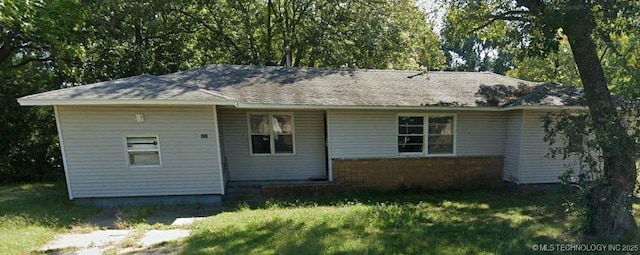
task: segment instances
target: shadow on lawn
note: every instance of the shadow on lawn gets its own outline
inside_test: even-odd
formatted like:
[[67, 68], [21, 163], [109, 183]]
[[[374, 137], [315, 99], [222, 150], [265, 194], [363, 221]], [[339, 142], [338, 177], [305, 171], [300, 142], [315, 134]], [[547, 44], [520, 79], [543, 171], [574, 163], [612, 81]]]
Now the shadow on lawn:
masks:
[[305, 218], [271, 215], [266, 219], [254, 221], [256, 225], [240, 226], [229, 225], [221, 229], [208, 229], [194, 232], [185, 242], [185, 254], [245, 254], [260, 253], [293, 254], [351, 253], [362, 254], [426, 254], [533, 253], [532, 244], [566, 242], [564, 236], [568, 230], [565, 224], [567, 219], [559, 205], [560, 194], [548, 193], [529, 195], [496, 191], [448, 191], [442, 192], [363, 193], [328, 197], [300, 202], [287, 200], [267, 202], [266, 208], [312, 208], [325, 205], [345, 206], [359, 205], [366, 209], [344, 211], [338, 216], [333, 213]]
[[[342, 230], [331, 227], [326, 223], [309, 226], [303, 223], [284, 219], [275, 219], [252, 227], [251, 229], [241, 230], [233, 230], [229, 229], [228, 232], [208, 235], [204, 234], [191, 235], [188, 240], [183, 254], [208, 254], [212, 253], [235, 254], [250, 254], [259, 253], [282, 254], [306, 254], [317, 253], [321, 251], [326, 251], [330, 247], [324, 238], [332, 235]], [[202, 250], [196, 247], [202, 247]]]
[[37, 184], [15, 185], [4, 186], [0, 187], [0, 213], [1, 211], [6, 224], [19, 224], [41, 226], [52, 228], [69, 228], [75, 225], [86, 223], [87, 218], [95, 214], [99, 211], [93, 207], [75, 205], [73, 202], [68, 199], [64, 183], [57, 183], [53, 184]]

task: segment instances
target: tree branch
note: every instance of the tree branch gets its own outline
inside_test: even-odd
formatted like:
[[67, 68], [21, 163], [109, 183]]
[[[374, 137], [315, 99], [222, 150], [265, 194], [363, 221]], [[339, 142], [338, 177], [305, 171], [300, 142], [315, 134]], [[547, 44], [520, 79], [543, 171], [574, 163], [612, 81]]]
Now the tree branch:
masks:
[[606, 44], [605, 43], [604, 50], [602, 52], [601, 56], [599, 58], [600, 63], [602, 63], [603, 60], [606, 55], [607, 54], [610, 47]]
[[[11, 57], [12, 53], [16, 48], [14, 41], [17, 39], [20, 30], [19, 26], [14, 29], [15, 30], [10, 30], [0, 48], [0, 63], [6, 61]], [[4, 27], [1, 29], [5, 29]]]
[[[200, 24], [206, 29], [217, 34], [224, 39], [225, 42], [230, 46], [236, 50], [236, 52], [240, 52], [241, 50], [233, 41], [230, 37], [223, 32], [221, 26], [217, 25], [218, 26], [213, 26], [208, 23], [202, 19], [186, 11], [181, 10], [177, 10], [181, 13], [189, 17], [194, 20], [198, 23]], [[217, 23], [219, 20], [216, 19]], [[214, 17], [215, 19], [215, 14]]]
[[8, 43], [4, 42], [6, 43], [3, 43], [2, 47], [0, 47], [0, 63], [4, 62], [5, 61], [10, 57], [13, 50], [13, 46]]
[[523, 16], [525, 15], [523, 14], [529, 14], [529, 11], [519, 10], [512, 10], [503, 13], [485, 16], [488, 18], [488, 21], [479, 26], [474, 28], [469, 32], [476, 32], [487, 27], [496, 21], [502, 20], [505, 21], [526, 21], [530, 20]]
[[25, 59], [24, 59], [20, 62], [16, 64], [9, 66], [12, 68], [17, 68], [28, 64], [32, 62], [45, 62], [52, 61], [55, 59], [53, 58], [27, 58]]

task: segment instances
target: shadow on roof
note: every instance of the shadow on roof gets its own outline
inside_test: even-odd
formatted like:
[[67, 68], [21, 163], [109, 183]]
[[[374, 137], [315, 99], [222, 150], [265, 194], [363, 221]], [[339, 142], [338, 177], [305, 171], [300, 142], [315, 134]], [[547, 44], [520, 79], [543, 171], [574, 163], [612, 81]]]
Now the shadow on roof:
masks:
[[70, 88], [71, 92], [69, 94], [69, 98], [86, 97], [88, 90], [96, 98], [102, 98], [106, 99], [113, 98], [124, 99], [128, 98], [143, 99], [170, 99], [209, 98], [224, 98], [215, 94], [201, 91], [199, 88], [191, 86], [184, 86], [177, 83], [161, 79], [151, 75], [144, 74], [142, 75], [97, 83], [84, 86], [91, 86], [91, 90], [75, 89], [80, 87], [74, 87]]
[[237, 88], [248, 87], [265, 83], [277, 84], [282, 86], [302, 81], [306, 81], [321, 77], [324, 77], [338, 74], [342, 76], [354, 76], [357, 70], [349, 69], [307, 68], [289, 68], [274, 66], [246, 66], [224, 65], [210, 65], [197, 69], [164, 75], [159, 77], [187, 84], [195, 84], [207, 89], [218, 89], [224, 87], [233, 87]]

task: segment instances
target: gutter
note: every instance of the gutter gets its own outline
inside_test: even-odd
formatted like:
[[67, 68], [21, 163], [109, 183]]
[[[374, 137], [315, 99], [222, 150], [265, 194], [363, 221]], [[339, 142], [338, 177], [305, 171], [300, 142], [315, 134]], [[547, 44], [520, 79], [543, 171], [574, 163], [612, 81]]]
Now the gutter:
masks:
[[398, 106], [386, 105], [370, 106], [348, 105], [318, 105], [296, 104], [261, 104], [243, 103], [228, 97], [223, 100], [182, 100], [160, 99], [32, 99], [23, 97], [16, 100], [22, 106], [78, 105], [206, 105], [229, 106], [240, 109], [291, 109], [314, 110], [397, 110], [420, 111], [428, 110], [435, 111], [491, 111], [495, 112], [517, 110], [560, 110], [564, 109], [573, 110], [588, 110], [587, 106], [546, 106], [524, 105], [504, 107], [493, 106], [491, 107], [471, 107], [449, 106]]
[[496, 107], [461, 107], [439, 106], [361, 106], [339, 105], [303, 105], [299, 104], [295, 105], [265, 104], [253, 104], [236, 102], [235, 108], [242, 109], [296, 109], [319, 110], [422, 110], [445, 111], [496, 111], [494, 112], [517, 110], [564, 110], [585, 110], [589, 108], [585, 106], [526, 106]]

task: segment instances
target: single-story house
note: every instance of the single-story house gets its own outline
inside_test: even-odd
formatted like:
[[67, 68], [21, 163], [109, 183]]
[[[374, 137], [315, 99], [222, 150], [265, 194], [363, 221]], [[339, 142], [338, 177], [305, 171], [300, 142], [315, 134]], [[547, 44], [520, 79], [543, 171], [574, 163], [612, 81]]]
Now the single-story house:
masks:
[[366, 189], [422, 188], [427, 189], [493, 187], [505, 181], [521, 184], [557, 183], [566, 161], [545, 158], [550, 145], [543, 141], [542, 115], [564, 109], [584, 109], [579, 90], [550, 84], [529, 82], [486, 72], [436, 72], [269, 67], [259, 66], [213, 65], [197, 69], [158, 76], [144, 75], [61, 89], [23, 97], [17, 100], [23, 106], [53, 106], [56, 119], [70, 199], [89, 198], [211, 195], [217, 197], [223, 196], [228, 182], [299, 181], [333, 183], [343, 188]]

